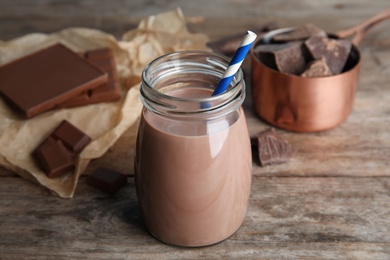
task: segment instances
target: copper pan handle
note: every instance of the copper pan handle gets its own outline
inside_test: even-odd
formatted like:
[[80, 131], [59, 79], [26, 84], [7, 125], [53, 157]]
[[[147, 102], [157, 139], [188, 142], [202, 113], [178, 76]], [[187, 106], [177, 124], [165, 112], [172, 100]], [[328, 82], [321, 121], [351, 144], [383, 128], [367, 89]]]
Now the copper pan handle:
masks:
[[345, 38], [349, 36], [353, 36], [352, 40], [351, 40], [353, 44], [357, 46], [369, 31], [377, 25], [383, 21], [390, 18], [390, 8], [388, 8], [380, 12], [367, 20], [351, 28], [340, 31], [334, 34], [338, 37], [341, 38]]

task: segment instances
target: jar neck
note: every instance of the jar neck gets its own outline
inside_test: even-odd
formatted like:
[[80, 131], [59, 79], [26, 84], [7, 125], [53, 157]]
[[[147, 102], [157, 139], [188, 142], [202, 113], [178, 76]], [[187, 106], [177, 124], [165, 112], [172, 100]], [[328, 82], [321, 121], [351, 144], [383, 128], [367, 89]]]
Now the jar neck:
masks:
[[197, 116], [216, 117], [224, 115], [239, 108], [242, 104], [245, 98], [245, 84], [243, 78], [243, 73], [241, 68], [236, 74], [226, 92], [213, 96], [211, 95], [229, 64], [229, 58], [215, 53], [204, 51], [185, 51], [168, 54], [160, 57], [150, 63], [144, 70], [142, 74], [141, 95], [141, 100], [143, 104], [148, 110], [161, 115], [180, 117], [192, 117]]

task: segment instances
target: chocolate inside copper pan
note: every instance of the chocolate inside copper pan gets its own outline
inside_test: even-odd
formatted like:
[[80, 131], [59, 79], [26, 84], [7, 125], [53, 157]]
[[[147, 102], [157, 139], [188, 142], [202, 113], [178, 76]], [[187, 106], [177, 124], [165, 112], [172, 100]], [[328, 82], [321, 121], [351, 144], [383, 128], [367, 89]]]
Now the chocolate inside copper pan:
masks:
[[261, 38], [257, 40], [251, 49], [252, 65], [252, 89], [253, 103], [255, 111], [261, 118], [274, 126], [293, 131], [300, 132], [313, 132], [322, 131], [333, 128], [344, 122], [352, 111], [355, 94], [358, 82], [361, 55], [357, 46], [367, 32], [380, 22], [390, 17], [390, 7], [382, 12], [362, 23], [352, 28], [332, 34], [328, 34], [330, 38], [344, 38], [353, 35], [352, 42], [352, 48], [342, 73], [336, 75], [323, 77], [315, 77], [309, 78], [283, 73], [264, 64], [254, 53], [254, 49], [260, 44], [262, 44]]

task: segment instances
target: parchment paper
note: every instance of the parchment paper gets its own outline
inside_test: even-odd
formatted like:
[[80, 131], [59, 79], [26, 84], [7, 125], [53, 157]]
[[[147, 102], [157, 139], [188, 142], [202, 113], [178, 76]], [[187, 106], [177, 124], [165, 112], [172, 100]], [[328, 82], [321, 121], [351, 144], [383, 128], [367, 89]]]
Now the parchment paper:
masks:
[[[89, 50], [108, 47], [113, 50], [122, 87], [122, 100], [112, 103], [103, 103], [68, 109], [62, 109], [50, 111], [30, 119], [25, 119], [15, 112], [0, 98], [0, 164], [26, 179], [36, 182], [50, 189], [52, 193], [64, 198], [71, 198], [74, 193], [79, 177], [90, 161], [103, 155], [128, 128], [137, 122], [142, 106], [139, 97], [139, 87], [142, 69], [151, 61], [164, 54], [174, 51], [190, 49], [206, 49], [207, 36], [200, 34], [192, 34], [188, 32], [183, 14], [179, 8], [177, 10], [149, 17], [142, 20], [137, 29], [125, 33], [121, 41], [116, 40], [113, 36], [98, 30], [82, 28], [70, 28], [51, 34], [34, 33], [9, 41], [0, 41], [0, 65], [58, 42], [62, 43], [76, 52], [83, 52]], [[93, 140], [80, 154], [75, 171], [58, 178], [48, 178], [30, 154], [46, 136], [52, 130], [65, 118], [90, 136]]]

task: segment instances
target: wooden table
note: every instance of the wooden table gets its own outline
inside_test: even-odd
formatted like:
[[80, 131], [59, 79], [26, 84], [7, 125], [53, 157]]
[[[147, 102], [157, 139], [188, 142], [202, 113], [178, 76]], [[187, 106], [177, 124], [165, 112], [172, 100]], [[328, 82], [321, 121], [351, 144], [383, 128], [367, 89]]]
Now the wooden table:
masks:
[[[175, 259], [258, 258], [361, 259], [390, 259], [390, 36], [389, 21], [382, 24], [369, 33], [360, 46], [363, 60], [358, 90], [353, 111], [348, 120], [336, 129], [319, 133], [301, 134], [278, 130], [281, 136], [294, 146], [295, 156], [289, 163], [261, 168], [255, 156], [253, 160], [253, 181], [249, 207], [246, 219], [238, 232], [222, 243], [208, 247], [193, 249], [172, 247], [159, 242], [146, 232], [139, 215], [133, 178], [129, 178], [130, 183], [115, 196], [110, 197], [86, 185], [85, 177], [81, 177], [74, 199], [66, 200], [50, 195], [47, 190], [12, 174], [0, 179], [0, 259]], [[286, 1], [280, 0], [250, 1], [229, 0], [199, 1], [140, 1], [122, 0], [112, 1], [72, 0], [56, 1], [0, 0], [0, 40], [6, 40], [32, 32], [53, 32], [67, 27], [78, 26], [97, 28], [111, 33], [118, 37], [127, 30], [134, 28], [142, 17], [168, 10], [180, 5], [188, 19], [188, 27], [193, 31], [205, 33], [213, 40], [250, 29], [270, 21], [277, 21], [281, 27], [299, 25], [309, 21], [331, 32], [357, 24], [388, 6], [387, 1], [377, 0], [335, 1]], [[90, 172], [103, 165], [132, 175], [132, 158], [135, 149], [127, 141], [132, 138], [129, 131], [101, 158], [92, 162], [86, 172]], [[249, 64], [247, 60], [244, 65], [248, 86], [248, 97], [244, 105], [251, 135], [269, 127], [253, 113], [250, 92]], [[0, 167], [1, 174], [10, 173]]]

